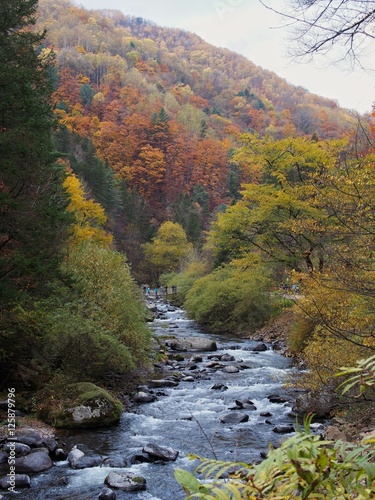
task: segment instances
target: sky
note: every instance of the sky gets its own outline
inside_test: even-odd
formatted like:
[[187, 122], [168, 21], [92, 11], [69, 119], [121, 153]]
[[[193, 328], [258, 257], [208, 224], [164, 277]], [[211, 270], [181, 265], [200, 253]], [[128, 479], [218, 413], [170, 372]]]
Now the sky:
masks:
[[80, 5], [88, 9], [117, 9], [128, 15], [141, 17], [162, 26], [180, 28], [197, 34], [209, 43], [219, 47], [225, 47], [245, 56], [255, 64], [272, 71], [292, 84], [303, 87], [310, 92], [336, 100], [340, 106], [362, 113], [371, 112], [373, 103], [375, 103], [375, 52], [367, 57], [366, 66], [374, 68], [373, 72], [363, 70], [358, 68], [351, 72], [342, 67], [332, 65], [324, 58], [307, 63], [294, 63], [287, 54], [288, 50], [287, 29], [278, 16], [266, 8], [257, 0], [74, 0], [75, 4]]

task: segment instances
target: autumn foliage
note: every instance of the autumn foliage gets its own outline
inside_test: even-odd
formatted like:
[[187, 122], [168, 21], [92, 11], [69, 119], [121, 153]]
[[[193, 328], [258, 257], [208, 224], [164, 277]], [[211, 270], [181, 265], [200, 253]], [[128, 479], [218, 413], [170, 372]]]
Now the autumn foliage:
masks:
[[[53, 98], [56, 113], [62, 125], [82, 137], [92, 141], [101, 160], [108, 163], [127, 189], [146, 201], [150, 217], [158, 225], [178, 211], [183, 196], [190, 197], [190, 208], [202, 228], [208, 228], [208, 214], [223, 204], [229, 204], [238, 193], [239, 182], [252, 180], [252, 173], [240, 162], [236, 172], [239, 181], [234, 187], [231, 152], [241, 132], [249, 131], [281, 138], [293, 135], [309, 135], [315, 132], [321, 137], [338, 137], [353, 130], [353, 118], [334, 102], [308, 93], [303, 89], [291, 86], [274, 74], [263, 70], [237, 54], [211, 46], [195, 35], [175, 29], [162, 28], [140, 18], [132, 18], [115, 11], [89, 11], [73, 5], [67, 0], [41, 0], [39, 7], [39, 25], [47, 28], [46, 44], [55, 49], [58, 71]], [[194, 196], [197, 187], [206, 193], [206, 208]], [[188, 220], [177, 220], [187, 229]]]

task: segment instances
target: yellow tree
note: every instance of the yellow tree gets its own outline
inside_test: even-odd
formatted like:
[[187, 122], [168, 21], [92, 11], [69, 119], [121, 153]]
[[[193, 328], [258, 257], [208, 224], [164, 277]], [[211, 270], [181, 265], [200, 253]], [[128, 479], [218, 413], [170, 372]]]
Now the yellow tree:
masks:
[[84, 242], [91, 241], [99, 243], [104, 247], [108, 248], [112, 245], [113, 236], [106, 232], [103, 228], [107, 220], [103, 207], [94, 201], [86, 198], [84, 190], [79, 180], [74, 174], [69, 174], [64, 181], [64, 187], [70, 198], [70, 202], [68, 206], [68, 210], [73, 213], [75, 221], [71, 228], [70, 243], [74, 245]]
[[163, 272], [170, 271], [174, 271], [178, 269], [181, 262], [193, 249], [192, 244], [188, 242], [186, 234], [183, 228], [180, 224], [167, 221], [161, 225], [152, 241], [144, 245], [145, 259], [152, 265], [156, 278]]

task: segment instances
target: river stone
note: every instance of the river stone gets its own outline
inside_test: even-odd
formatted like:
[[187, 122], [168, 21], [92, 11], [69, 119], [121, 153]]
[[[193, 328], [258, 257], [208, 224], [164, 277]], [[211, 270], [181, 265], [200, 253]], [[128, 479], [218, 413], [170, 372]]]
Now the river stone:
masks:
[[229, 410], [239, 410], [243, 409], [242, 405], [240, 405], [240, 406], [235, 403], [230, 404], [227, 408]]
[[99, 455], [87, 456], [86, 455], [79, 459], [78, 459], [76, 463], [74, 468], [77, 469], [83, 469], [95, 467], [99, 466], [102, 464], [102, 460], [100, 456]]
[[69, 454], [68, 459], [70, 466], [74, 469], [84, 469], [98, 466], [102, 464], [102, 458], [85, 445], [83, 444], [76, 444], [73, 448]]
[[196, 363], [192, 362], [188, 362], [185, 366], [185, 369], [188, 370], [194, 370], [198, 369], [198, 365]]
[[235, 357], [231, 355], [227, 354], [223, 354], [220, 359], [222, 361], [235, 361]]
[[191, 376], [187, 376], [181, 379], [183, 380], [181, 381], [186, 382], [194, 382], [195, 380], [195, 378]]
[[253, 348], [252, 349], [253, 352], [260, 352], [267, 351], [268, 349], [268, 347], [263, 343], [259, 343]]
[[74, 446], [72, 450], [69, 452], [68, 457], [68, 461], [71, 467], [74, 468], [75, 468], [76, 464], [80, 458], [81, 459], [85, 454], [85, 453], [79, 449], [75, 446]]
[[126, 457], [126, 460], [131, 464], [148, 463], [152, 462], [150, 455], [141, 451], [132, 454]]
[[43, 452], [35, 452], [23, 457], [17, 458], [15, 459], [15, 463], [14, 465], [17, 472], [32, 473], [40, 472], [48, 469], [52, 467], [53, 463], [49, 455]]
[[107, 487], [104, 487], [101, 491], [99, 495], [98, 500], [116, 500], [116, 494], [114, 491]]
[[191, 362], [201, 362], [203, 361], [203, 357], [202, 356], [197, 354], [197, 355], [192, 356], [190, 359]]
[[14, 474], [14, 476], [10, 476], [4, 477], [0, 479], [0, 488], [9, 490], [8, 489], [12, 487], [19, 488], [30, 488], [31, 486], [31, 481], [29, 476], [25, 474]]
[[233, 365], [228, 365], [230, 366], [225, 366], [222, 370], [223, 372], [228, 373], [238, 373], [240, 371], [238, 367]]
[[12, 454], [14, 453], [16, 457], [19, 457], [27, 455], [31, 452], [31, 448], [27, 445], [23, 443], [13, 442], [8, 442], [4, 444], [2, 448], [4, 452], [9, 453], [13, 452]]
[[213, 390], [219, 390], [224, 391], [228, 389], [229, 388], [225, 385], [221, 383], [216, 383], [218, 384], [214, 384], [211, 388]]
[[58, 428], [84, 428], [108, 426], [117, 423], [121, 417], [122, 409], [122, 404], [105, 390], [91, 383], [85, 382], [72, 384], [67, 385], [64, 391], [64, 396], [57, 398], [55, 405], [51, 405], [48, 415], [44, 414], [42, 419]]
[[174, 380], [164, 379], [161, 379], [157, 380], [153, 380], [149, 381], [149, 386], [154, 388], [167, 387], [174, 387], [178, 385], [178, 384], [179, 383]]
[[133, 401], [137, 403], [148, 403], [154, 401], [156, 399], [154, 395], [141, 391], [140, 391], [133, 397]]
[[249, 420], [249, 416], [247, 414], [239, 413], [230, 413], [219, 417], [220, 422], [225, 423], [232, 424], [236, 424], [246, 422]]
[[10, 437], [6, 440], [9, 442], [11, 441], [14, 442], [23, 443], [29, 446], [30, 447], [37, 447], [42, 439], [42, 437], [36, 434], [32, 435], [21, 435]]
[[2, 451], [0, 451], [0, 464], [6, 463], [8, 460], [8, 454]]
[[131, 491], [146, 490], [146, 479], [134, 473], [125, 471], [123, 472], [110, 472], [105, 479], [105, 484], [106, 484], [114, 488], [120, 489], [124, 491]]
[[286, 434], [291, 433], [296, 431], [292, 425], [279, 425], [281, 426], [276, 426], [273, 430], [273, 432], [281, 434]]
[[62, 448], [57, 448], [54, 453], [54, 459], [57, 461], [63, 461], [67, 459], [68, 455]]
[[189, 351], [193, 350], [206, 351], [217, 351], [217, 346], [216, 342], [207, 338], [201, 337], [190, 337], [188, 338], [175, 339], [165, 342], [171, 349], [179, 351]]
[[53, 438], [41, 438], [36, 445], [36, 447], [47, 447], [50, 453], [54, 453], [58, 447], [58, 445], [57, 441]]
[[245, 400], [235, 400], [236, 405], [240, 408], [252, 411], [254, 411], [257, 409], [253, 402], [252, 401], [248, 399], [243, 399]]
[[272, 395], [267, 396], [267, 399], [272, 403], [279, 403], [279, 404], [288, 402], [289, 400], [286, 398], [282, 396], [275, 394], [273, 395]]
[[48, 455], [50, 454], [49, 449], [46, 447], [40, 447], [36, 448], [32, 448], [30, 452], [30, 453], [41, 452], [46, 453]]
[[179, 455], [179, 451], [174, 450], [173, 448], [162, 446], [152, 443], [147, 443], [143, 448], [143, 452], [147, 453], [151, 458], [159, 460], [168, 461], [175, 461]]
[[102, 467], [123, 468], [127, 467], [127, 462], [125, 458], [119, 455], [114, 455], [116, 456], [108, 457], [102, 461]]
[[251, 399], [245, 398], [243, 399], [238, 399], [234, 401], [238, 404], [238, 405], [243, 407], [244, 404], [254, 405], [253, 401], [249, 400]]

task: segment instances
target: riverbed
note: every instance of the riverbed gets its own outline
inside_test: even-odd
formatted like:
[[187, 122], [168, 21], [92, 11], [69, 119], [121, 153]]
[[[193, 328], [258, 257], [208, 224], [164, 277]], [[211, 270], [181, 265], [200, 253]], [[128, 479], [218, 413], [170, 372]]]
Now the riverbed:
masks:
[[[161, 301], [157, 303], [157, 317], [151, 327], [154, 335], [162, 341], [168, 337], [183, 338], [208, 336], [217, 343], [217, 355], [228, 354], [235, 359], [220, 364], [224, 366], [234, 365], [242, 367], [238, 372], [230, 373], [211, 368], [213, 352], [181, 352], [186, 364], [192, 356], [201, 356], [201, 361], [196, 362], [196, 368], [185, 370], [187, 381], [180, 380], [176, 387], [164, 387], [153, 391], [156, 398], [154, 402], [134, 405], [131, 413], [124, 413], [118, 426], [112, 428], [80, 431], [63, 431], [59, 433], [60, 444], [68, 451], [77, 443], [81, 443], [103, 457], [119, 456], [128, 457], [141, 450], [145, 444], [152, 443], [173, 448], [179, 452], [177, 460], [172, 462], [143, 463], [132, 465], [127, 469], [144, 477], [148, 483], [145, 491], [126, 493], [116, 489], [117, 499], [150, 500], [183, 500], [186, 496], [174, 478], [174, 471], [177, 467], [192, 470], [199, 464], [188, 459], [190, 454], [230, 461], [258, 462], [271, 443], [275, 446], [291, 434], [278, 434], [274, 429], [293, 425], [295, 418], [292, 413], [293, 397], [283, 386], [283, 382], [293, 369], [291, 361], [267, 344], [267, 350], [260, 352], [252, 351], [260, 341], [242, 339], [228, 335], [212, 335], [203, 332], [194, 321], [189, 320], [183, 310]], [[101, 466], [80, 470], [72, 470], [67, 462], [59, 462], [53, 469], [32, 478], [32, 489], [21, 492], [19, 498], [60, 500], [67, 499], [88, 500], [97, 499], [109, 472], [116, 469]], [[223, 423], [221, 419], [232, 412], [248, 416], [246, 421], [237, 424]], [[176, 367], [172, 363], [169, 367], [171, 379], [176, 373]], [[279, 395], [279, 402], [270, 402], [269, 395]], [[236, 402], [250, 401], [244, 408], [239, 408]]]

